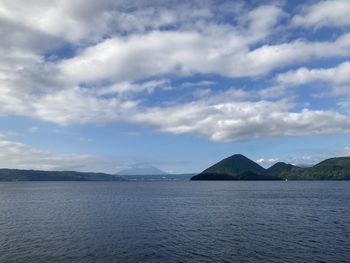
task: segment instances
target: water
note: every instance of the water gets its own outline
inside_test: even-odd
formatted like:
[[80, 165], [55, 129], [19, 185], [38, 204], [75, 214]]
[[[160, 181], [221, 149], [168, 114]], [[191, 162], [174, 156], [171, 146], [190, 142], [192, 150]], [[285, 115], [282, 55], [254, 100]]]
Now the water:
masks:
[[290, 182], [32, 182], [0, 183], [0, 262], [177, 262], [328, 262], [350, 262], [350, 182]]

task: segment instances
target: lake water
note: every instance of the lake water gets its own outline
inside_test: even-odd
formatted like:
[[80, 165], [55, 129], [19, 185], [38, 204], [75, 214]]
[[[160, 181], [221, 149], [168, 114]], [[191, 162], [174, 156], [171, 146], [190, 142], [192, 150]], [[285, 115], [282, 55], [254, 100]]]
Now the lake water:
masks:
[[180, 262], [288, 262], [292, 263], [305, 262], [350, 262], [350, 182], [192, 182], [30, 182], [0, 183], [0, 262]]

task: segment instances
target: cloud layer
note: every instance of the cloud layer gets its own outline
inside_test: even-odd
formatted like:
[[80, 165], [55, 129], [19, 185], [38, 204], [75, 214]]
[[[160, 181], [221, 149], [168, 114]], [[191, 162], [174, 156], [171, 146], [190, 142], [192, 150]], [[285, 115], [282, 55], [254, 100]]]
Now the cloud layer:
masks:
[[[301, 105], [291, 87], [314, 83], [323, 83], [325, 90], [334, 94], [348, 94], [350, 45], [350, 34], [343, 28], [350, 25], [349, 16], [349, 1], [343, 0], [314, 2], [311, 6], [297, 6], [295, 14], [287, 14], [284, 5], [275, 1], [265, 4], [250, 6], [243, 2], [233, 4], [229, 2], [217, 5], [214, 1], [195, 1], [185, 4], [136, 1], [132, 3], [128, 1], [56, 1], [52, 2], [38, 1], [27, 3], [5, 0], [0, 3], [0, 31], [4, 37], [0, 44], [0, 116], [19, 115], [62, 125], [112, 123], [131, 123], [139, 125], [148, 125], [164, 132], [175, 134], [189, 133], [205, 137], [215, 141], [228, 141], [261, 137], [311, 135], [345, 133], [350, 132], [350, 117], [343, 109], [349, 100], [343, 98], [333, 109], [316, 109], [307, 105]], [[193, 92], [185, 100], [181, 96], [181, 91], [186, 85], [186, 78], [210, 75], [231, 80], [248, 79], [253, 86], [220, 88], [220, 82], [209, 89], [204, 79], [199, 79], [197, 84], [192, 85]], [[303, 30], [311, 27], [317, 28], [330, 27], [342, 27], [328, 38], [310, 39], [291, 32], [297, 28]], [[340, 64], [327, 67], [312, 68], [303, 64], [329, 59], [340, 60]], [[287, 91], [293, 94], [288, 100], [282, 97]], [[278, 39], [279, 34], [287, 36]], [[258, 82], [265, 83], [262, 88]]]
[[293, 17], [292, 23], [297, 26], [314, 27], [318, 28], [321, 27], [350, 26], [350, 18], [348, 14], [350, 13], [350, 2], [346, 0], [326, 0], [317, 2], [309, 6], [305, 6], [302, 13], [297, 15]]
[[69, 170], [92, 171], [98, 170], [102, 168], [97, 166], [105, 162], [101, 159], [95, 156], [91, 155], [62, 154], [59, 154], [45, 150], [38, 149], [22, 143], [11, 140], [4, 135], [0, 134], [0, 167], [23, 169], [52, 170]]

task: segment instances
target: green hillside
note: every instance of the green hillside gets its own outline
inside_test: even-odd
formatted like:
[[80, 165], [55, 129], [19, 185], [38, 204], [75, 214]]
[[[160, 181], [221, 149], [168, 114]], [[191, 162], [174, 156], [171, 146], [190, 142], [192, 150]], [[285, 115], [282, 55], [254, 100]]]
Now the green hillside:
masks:
[[314, 166], [309, 168], [301, 168], [297, 170], [292, 170], [286, 178], [288, 179], [311, 180], [350, 180], [350, 157], [339, 157], [337, 158], [333, 158], [325, 160]]
[[205, 170], [201, 173], [191, 178], [191, 180], [350, 180], [350, 157], [342, 157], [327, 159], [312, 167], [304, 168], [281, 162], [275, 164], [269, 168], [265, 169], [243, 155], [236, 154], [217, 163]]
[[191, 178], [191, 180], [281, 180], [273, 175], [268, 175], [265, 169], [253, 161], [244, 156], [240, 154], [235, 154], [219, 162], [208, 168], [201, 173]]
[[216, 173], [232, 175], [236, 175], [242, 172], [249, 171], [253, 172], [257, 174], [265, 174], [266, 170], [255, 162], [240, 154], [235, 154], [217, 163], [203, 171], [202, 173]]
[[291, 174], [296, 174], [304, 169], [291, 164], [289, 164], [282, 162], [278, 162], [266, 170], [269, 175], [275, 176], [279, 177], [283, 179], [291, 179]]

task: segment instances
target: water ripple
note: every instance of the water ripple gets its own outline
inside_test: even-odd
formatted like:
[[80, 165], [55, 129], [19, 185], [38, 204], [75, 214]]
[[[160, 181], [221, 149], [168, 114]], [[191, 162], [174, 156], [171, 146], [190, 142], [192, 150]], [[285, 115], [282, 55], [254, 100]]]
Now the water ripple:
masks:
[[153, 182], [48, 182], [20, 182], [16, 183], [0, 183], [0, 262], [171, 262], [268, 262], [272, 263], [287, 262], [293, 263], [310, 262], [349, 262], [350, 254], [350, 182]]

